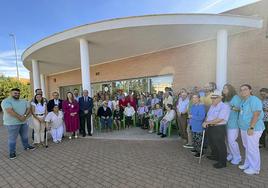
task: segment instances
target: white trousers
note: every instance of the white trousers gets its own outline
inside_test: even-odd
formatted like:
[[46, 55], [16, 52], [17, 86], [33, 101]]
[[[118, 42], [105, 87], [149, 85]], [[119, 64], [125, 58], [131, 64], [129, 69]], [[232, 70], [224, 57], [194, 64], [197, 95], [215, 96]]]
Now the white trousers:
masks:
[[233, 161], [239, 163], [241, 160], [241, 158], [239, 146], [237, 142], [238, 135], [239, 133], [239, 129], [227, 129], [227, 147], [228, 155], [230, 155], [231, 156]]
[[51, 133], [53, 141], [54, 142], [61, 141], [62, 139], [64, 129], [63, 126], [61, 126], [57, 128], [51, 128]]
[[261, 161], [260, 160], [259, 141], [263, 131], [254, 131], [254, 134], [251, 136], [250, 137], [247, 133], [247, 131], [241, 130], [241, 134], [243, 145], [245, 149], [245, 160], [244, 165], [250, 167], [248, 168], [258, 172], [260, 171], [260, 165]]
[[191, 145], [193, 144], [192, 132], [190, 128], [190, 126], [187, 122], [187, 130], [186, 128], [188, 139], [188, 144]]
[[[44, 137], [45, 123], [43, 122], [44, 123], [40, 123], [40, 121], [33, 117], [32, 124], [34, 131], [34, 143], [39, 144], [40, 142], [44, 142]], [[44, 118], [44, 116], [37, 116], [40, 118]]]

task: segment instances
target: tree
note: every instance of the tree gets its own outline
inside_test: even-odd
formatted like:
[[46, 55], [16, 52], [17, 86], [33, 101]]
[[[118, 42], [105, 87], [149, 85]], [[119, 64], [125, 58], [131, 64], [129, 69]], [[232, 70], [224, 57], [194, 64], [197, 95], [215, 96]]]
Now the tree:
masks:
[[0, 102], [1, 104], [2, 100], [9, 96], [11, 88], [19, 88], [21, 90], [20, 94], [21, 98], [27, 99], [28, 100], [32, 98], [32, 94], [31, 90], [30, 83], [28, 83], [22, 82], [13, 78], [8, 77], [0, 76]]

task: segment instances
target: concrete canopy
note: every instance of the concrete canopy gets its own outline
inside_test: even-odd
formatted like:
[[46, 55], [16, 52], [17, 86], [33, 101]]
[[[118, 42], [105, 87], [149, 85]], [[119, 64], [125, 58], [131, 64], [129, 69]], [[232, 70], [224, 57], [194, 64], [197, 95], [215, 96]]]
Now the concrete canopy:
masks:
[[93, 66], [99, 64], [149, 53], [186, 45], [202, 41], [216, 38], [217, 32], [222, 29], [227, 30], [229, 35], [235, 34], [249, 30], [263, 28], [263, 20], [257, 17], [251, 17], [220, 14], [221, 15], [199, 14], [169, 14], [167, 15], [153, 15], [115, 19], [84, 25], [61, 32], [48, 37], [32, 45], [23, 53], [22, 58], [24, 66], [31, 71], [31, 60], [34, 59], [40, 61], [40, 73], [48, 75], [79, 68], [81, 66], [80, 61], [79, 38], [85, 38], [89, 43], [90, 64]]

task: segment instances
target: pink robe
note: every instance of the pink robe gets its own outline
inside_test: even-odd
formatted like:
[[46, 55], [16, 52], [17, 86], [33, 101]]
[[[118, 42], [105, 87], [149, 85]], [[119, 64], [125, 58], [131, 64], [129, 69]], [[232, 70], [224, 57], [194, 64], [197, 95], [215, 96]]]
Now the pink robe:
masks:
[[[77, 101], [75, 99], [71, 104], [68, 100], [64, 100], [62, 106], [62, 107], [64, 114], [64, 120], [66, 128], [66, 132], [74, 132], [78, 130], [80, 126], [79, 115], [79, 105]], [[70, 113], [75, 113], [73, 112], [77, 112], [77, 114], [73, 116], [70, 115]]]

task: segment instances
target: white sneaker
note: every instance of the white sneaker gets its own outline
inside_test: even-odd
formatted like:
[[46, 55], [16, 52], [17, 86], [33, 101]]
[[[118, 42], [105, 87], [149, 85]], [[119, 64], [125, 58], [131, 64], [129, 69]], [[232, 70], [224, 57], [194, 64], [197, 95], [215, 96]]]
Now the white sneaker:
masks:
[[188, 144], [183, 145], [183, 147], [189, 149], [193, 149], [194, 147], [190, 144], [186, 143]]
[[79, 136], [75, 135], [75, 139], [79, 138], [77, 137]]
[[241, 159], [236, 159], [238, 160], [233, 159], [232, 161], [231, 159], [231, 164], [236, 165], [238, 165], [241, 161]]
[[69, 137], [70, 141], [72, 138], [70, 135]]
[[227, 157], [227, 161], [231, 161], [233, 157], [231, 157], [233, 156], [229, 154]]
[[147, 132], [152, 133], [153, 133], [153, 130], [151, 130]]
[[249, 168], [249, 166], [244, 164], [245, 165], [239, 165], [238, 168], [242, 170], [245, 170]]
[[244, 174], [245, 173], [249, 175], [259, 174], [259, 171], [256, 171], [252, 169], [248, 168], [249, 169], [244, 170]]

